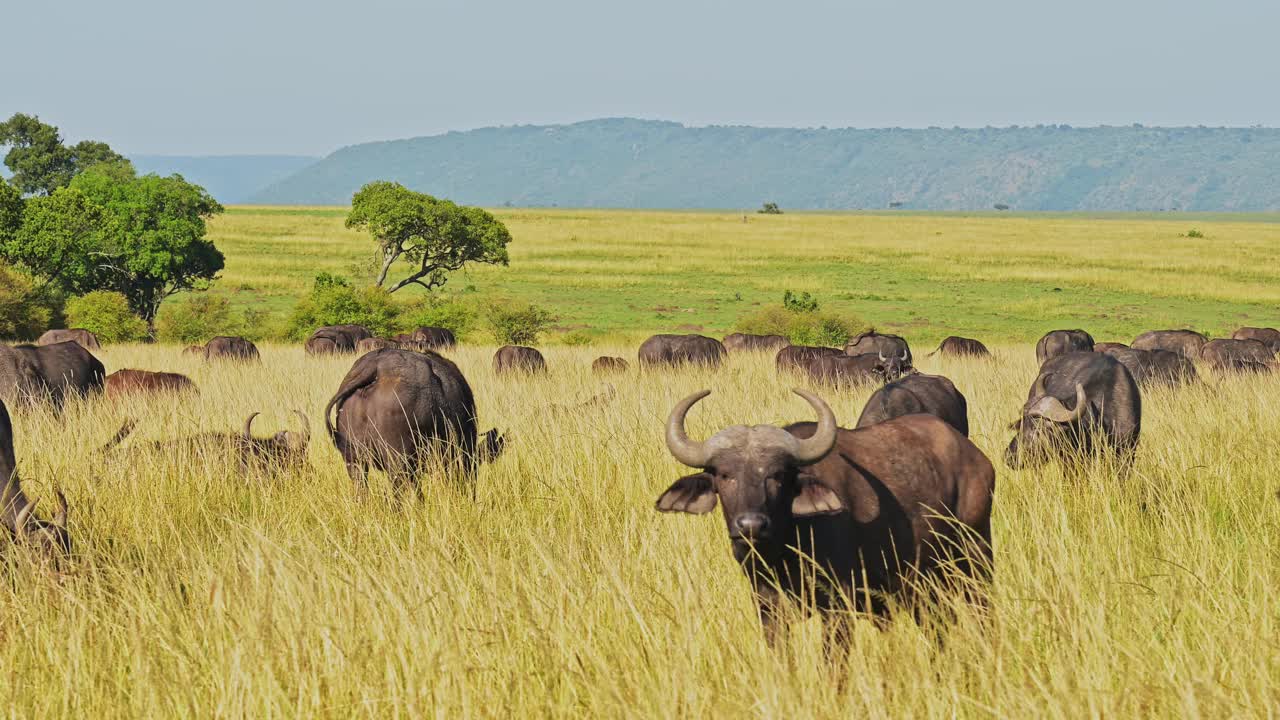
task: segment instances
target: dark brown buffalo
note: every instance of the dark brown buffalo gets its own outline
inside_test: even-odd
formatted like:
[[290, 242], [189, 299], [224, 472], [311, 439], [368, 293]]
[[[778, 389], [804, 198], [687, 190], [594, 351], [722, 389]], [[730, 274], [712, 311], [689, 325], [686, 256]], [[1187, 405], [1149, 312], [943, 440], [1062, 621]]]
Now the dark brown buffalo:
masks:
[[1014, 424], [1018, 432], [1006, 450], [1006, 462], [1013, 469], [1042, 464], [1055, 455], [1070, 458], [1093, 453], [1105, 447], [1113, 448], [1126, 464], [1131, 462], [1139, 441], [1142, 412], [1140, 392], [1137, 383], [1124, 365], [1106, 353], [1074, 352], [1052, 358], [1043, 365], [1030, 391], [1020, 419]]
[[845, 354], [852, 356], [868, 354], [889, 357], [902, 357], [906, 367], [911, 367], [913, 361], [910, 349], [906, 340], [900, 336], [889, 334], [882, 334], [872, 330], [861, 334], [850, 340], [846, 345], [844, 349]]
[[367, 337], [357, 337], [338, 326], [317, 328], [304, 343], [304, 350], [307, 355], [326, 355], [351, 353], [356, 352], [358, 343]]
[[493, 360], [494, 373], [499, 375], [516, 372], [521, 373], [545, 373], [547, 369], [546, 361], [539, 351], [531, 347], [507, 345], [500, 348], [496, 351]]
[[110, 398], [114, 398], [129, 394], [141, 393], [186, 392], [198, 392], [197, 387], [191, 379], [182, 374], [131, 369], [121, 369], [107, 376], [105, 380], [105, 395]]
[[899, 417], [915, 414], [929, 414], [941, 418], [966, 437], [970, 436], [967, 414], [967, 400], [947, 377], [916, 373], [887, 384], [876, 391], [868, 400], [855, 427], [861, 428], [880, 423]]
[[815, 358], [830, 356], [844, 356], [843, 351], [839, 349], [819, 346], [807, 346], [789, 345], [780, 349], [775, 358], [775, 366], [778, 373], [793, 372], [807, 372], [810, 365]]
[[1120, 361], [1128, 370], [1140, 387], [1176, 386], [1194, 382], [1198, 379], [1198, 375], [1191, 361], [1176, 353], [1160, 350], [1149, 351], [1137, 350], [1122, 345], [1094, 351], [1104, 353]]
[[695, 365], [715, 369], [721, 365], [726, 354], [725, 346], [717, 339], [695, 334], [683, 335], [658, 334], [649, 338], [639, 347], [638, 355], [641, 368], [672, 367]]
[[1200, 357], [1214, 370], [1220, 372], [1248, 372], [1269, 373], [1273, 368], [1275, 355], [1267, 345], [1260, 341], [1254, 340], [1215, 339], [1208, 342], [1202, 347]]
[[1264, 343], [1270, 348], [1273, 353], [1280, 353], [1280, 330], [1272, 328], [1242, 327], [1235, 331], [1232, 336], [1232, 339], [1241, 340], [1255, 340]]
[[620, 357], [603, 356], [595, 359], [592, 364], [591, 368], [594, 374], [610, 374], [627, 372], [629, 369], [629, 364], [625, 359]]
[[1192, 360], [1199, 358], [1201, 349], [1208, 340], [1204, 335], [1190, 330], [1163, 330], [1141, 333], [1131, 344], [1132, 348], [1140, 350], [1164, 350], [1178, 353]]
[[401, 345], [396, 341], [375, 337], [373, 338], [366, 338], [359, 341], [356, 345], [356, 351], [361, 354], [381, 349], [390, 348], [397, 348]]
[[933, 354], [976, 357], [986, 357], [991, 355], [989, 349], [979, 340], [955, 336], [946, 337]]
[[432, 327], [419, 327], [411, 335], [411, 341], [419, 344], [423, 349], [434, 350], [453, 349], [458, 344], [453, 331], [444, 328]]
[[206, 361], [214, 360], [256, 361], [260, 359], [259, 351], [254, 343], [242, 337], [219, 336], [210, 340], [204, 347], [204, 357]]
[[846, 389], [865, 384], [880, 384], [898, 379], [905, 373], [898, 358], [887, 359], [880, 355], [868, 354], [853, 356], [841, 354], [816, 357], [811, 361], [805, 371], [812, 382], [840, 389]]
[[1094, 341], [1091, 335], [1083, 330], [1076, 329], [1074, 330], [1057, 330], [1049, 332], [1038, 341], [1036, 348], [1037, 361], [1042, 365], [1049, 359], [1072, 352], [1094, 352]]
[[733, 333], [728, 335], [723, 339], [722, 343], [727, 352], [771, 352], [786, 346], [790, 344], [789, 339], [781, 335], [766, 335], [739, 333]]
[[36, 503], [25, 495], [17, 470], [13, 428], [8, 411], [4, 404], [0, 402], [0, 480], [3, 484], [0, 494], [0, 522], [7, 530], [12, 541], [28, 548], [37, 556], [52, 563], [56, 569], [71, 552], [71, 542], [67, 527], [68, 505], [60, 490], [54, 490], [59, 509], [50, 521], [41, 520], [34, 513]]
[[84, 396], [102, 389], [105, 375], [104, 365], [79, 344], [71, 340], [39, 347], [30, 345], [6, 346], [0, 344], [0, 399], [12, 406], [27, 405], [49, 402], [59, 410], [70, 396]]
[[51, 329], [42, 334], [36, 342], [37, 346], [49, 345], [69, 341], [76, 342], [87, 350], [100, 350], [101, 346], [98, 339], [94, 333], [86, 329], [76, 328], [78, 329]]
[[907, 603], [920, 596], [920, 577], [935, 579], [945, 588], [956, 574], [982, 580], [990, 576], [992, 554], [990, 523], [995, 477], [992, 465], [976, 446], [946, 423], [931, 415], [910, 415], [858, 430], [839, 429], [830, 407], [815, 395], [796, 389], [818, 413], [818, 423], [796, 423], [783, 428], [767, 425], [727, 427], [703, 443], [689, 439], [684, 428], [687, 411], [710, 391], [695, 393], [674, 406], [666, 425], [666, 444], [672, 456], [700, 472], [676, 480], [656, 501], [657, 511], [706, 514], [720, 504], [734, 555], [751, 583], [768, 640], [777, 639], [779, 611], [785, 600], [814, 603], [838, 639], [845, 638], [847, 614], [827, 612], [854, 606], [884, 617], [888, 612], [886, 595]]
[[358, 494], [367, 494], [367, 472], [371, 466], [388, 474], [398, 492], [412, 485], [420, 497], [422, 492], [418, 477], [430, 460], [441, 460], [446, 468], [454, 465], [474, 492], [476, 463], [494, 458], [502, 451], [505, 440], [493, 429], [479, 439], [477, 433], [475, 400], [468, 382], [454, 363], [434, 352], [419, 353], [385, 348], [358, 358], [325, 409], [326, 427], [344, 462]]
[[[165, 456], [175, 456], [188, 461], [213, 455], [234, 457], [242, 474], [260, 473], [269, 475], [291, 471], [301, 471], [306, 465], [307, 451], [311, 435], [309, 418], [300, 410], [294, 410], [302, 425], [302, 432], [280, 431], [268, 437], [255, 437], [252, 433], [252, 426], [259, 413], [255, 411], [246, 418], [241, 432], [204, 432], [180, 438], [133, 443], [134, 448]], [[114, 450], [129, 437], [136, 426], [136, 422], [131, 419], [125, 421], [117, 434], [98, 451], [105, 454]]]
[[1095, 343], [1093, 349], [1094, 352], [1107, 352], [1111, 350], [1122, 349], [1129, 349], [1128, 345], [1122, 343], [1108, 342], [1103, 342], [1101, 343]]

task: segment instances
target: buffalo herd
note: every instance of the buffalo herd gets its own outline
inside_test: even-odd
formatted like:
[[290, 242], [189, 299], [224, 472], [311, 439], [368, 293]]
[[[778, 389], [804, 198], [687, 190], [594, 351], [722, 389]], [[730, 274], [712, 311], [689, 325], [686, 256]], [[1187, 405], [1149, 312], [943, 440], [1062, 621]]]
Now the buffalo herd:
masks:
[[[657, 511], [705, 514], [720, 506], [733, 553], [753, 590], [767, 638], [777, 636], [782, 605], [806, 597], [825, 618], [835, 639], [846, 633], [842, 603], [883, 619], [892, 607], [952, 589], [984, 603], [981, 587], [992, 571], [991, 519], [995, 482], [993, 464], [970, 439], [969, 401], [948, 377], [917, 372], [909, 344], [900, 336], [869, 331], [838, 347], [793, 345], [783, 336], [734, 333], [721, 340], [694, 334], [655, 334], [638, 347], [639, 375], [670, 368], [718, 372], [730, 354], [771, 353], [780, 378], [805, 380], [832, 391], [861, 386], [874, 388], [853, 429], [839, 427], [833, 409], [818, 394], [797, 389], [818, 420], [784, 425], [729, 425], [702, 441], [688, 437], [685, 416], [711, 392], [703, 389], [676, 403], [665, 424], [665, 444], [671, 456], [694, 471], [671, 484], [656, 501]], [[421, 496], [423, 474], [451, 476], [474, 495], [478, 465], [499, 458], [507, 440], [496, 428], [480, 433], [474, 391], [457, 365], [441, 354], [458, 344], [451, 331], [432, 327], [385, 339], [356, 324], [319, 327], [302, 346], [308, 356], [359, 355], [324, 410], [324, 424], [359, 497], [366, 496], [369, 469], [385, 473], [398, 493]], [[1144, 390], [1197, 383], [1196, 360], [1215, 373], [1270, 373], [1277, 365], [1280, 330], [1242, 327], [1229, 338], [1213, 339], [1189, 330], [1147, 331], [1129, 343], [1097, 343], [1084, 329], [1049, 331], [1034, 347], [1038, 366], [1003, 458], [1009, 468], [1031, 468], [1056, 460], [1069, 469], [1096, 458], [1114, 459], [1126, 474], [1139, 447]], [[70, 550], [66, 499], [56, 492], [57, 512], [46, 522], [20, 486], [9, 409], [46, 404], [58, 412], [71, 396], [199, 392], [190, 378], [174, 373], [125, 368], [108, 375], [90, 351], [100, 346], [91, 332], [72, 330], [47, 332], [37, 344], [0, 347], [0, 471], [7, 477], [0, 498], [0, 518], [13, 541], [58, 565]], [[222, 449], [245, 474], [269, 475], [303, 468], [311, 436], [308, 416], [298, 409], [300, 429], [255, 437], [251, 413], [239, 431], [207, 432], [173, 440], [134, 443], [131, 450], [165, 454]], [[518, 379], [547, 373], [547, 360], [536, 348], [507, 344], [493, 354], [493, 373]], [[211, 361], [259, 362], [258, 348], [242, 337], [218, 337], [184, 351]], [[952, 335], [930, 355], [996, 359], [979, 340]], [[614, 377], [631, 372], [627, 359], [603, 355], [590, 364], [592, 373]], [[606, 405], [615, 395], [611, 383], [607, 392], [577, 405], [555, 405], [556, 413]], [[134, 426], [128, 420], [99, 453], [120, 453]]]

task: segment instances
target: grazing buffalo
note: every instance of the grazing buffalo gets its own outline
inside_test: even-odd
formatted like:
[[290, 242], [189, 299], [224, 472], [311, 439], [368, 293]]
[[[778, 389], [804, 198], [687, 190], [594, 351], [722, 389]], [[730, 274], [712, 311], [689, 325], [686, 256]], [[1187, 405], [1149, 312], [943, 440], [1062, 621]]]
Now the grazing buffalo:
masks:
[[1241, 340], [1255, 340], [1264, 343], [1270, 348], [1273, 353], [1280, 353], [1280, 330], [1272, 328], [1243, 327], [1233, 332], [1232, 339]]
[[1052, 358], [1042, 366], [1025, 403], [1021, 417], [1014, 425], [1018, 432], [1007, 448], [1005, 460], [1012, 469], [1042, 464], [1056, 454], [1071, 458], [1074, 453], [1089, 454], [1107, 446], [1115, 449], [1126, 464], [1131, 462], [1137, 447], [1141, 425], [1141, 397], [1137, 383], [1124, 365], [1108, 354], [1088, 352], [1074, 352]]
[[49, 345], [69, 341], [76, 342], [87, 350], [100, 350], [101, 346], [96, 334], [86, 329], [76, 328], [78, 329], [51, 329], [42, 334], [37, 340], [35, 344], [39, 346]]
[[1133, 349], [1122, 345], [1101, 350], [1094, 350], [1113, 357], [1123, 364], [1140, 387], [1167, 386], [1176, 386], [1194, 382], [1198, 379], [1198, 375], [1191, 361], [1176, 353], [1162, 350], [1147, 351]]
[[723, 339], [723, 345], [727, 352], [754, 352], [775, 351], [790, 344], [789, 339], [781, 335], [766, 335], [739, 333], [732, 333]]
[[820, 357], [843, 356], [843, 351], [835, 348], [816, 346], [805, 346], [789, 345], [780, 349], [775, 358], [775, 366], [778, 373], [792, 372], [807, 372], [809, 367], [813, 360]]
[[695, 365], [716, 368], [721, 365], [726, 354], [725, 346], [717, 339], [694, 334], [683, 335], [660, 334], [651, 337], [642, 343], [638, 352], [639, 363], [642, 368], [667, 367], [676, 367], [686, 365]]
[[204, 357], [206, 361], [214, 360], [256, 361], [260, 359], [259, 351], [254, 343], [242, 337], [219, 336], [210, 340], [204, 347]]
[[1036, 348], [1036, 355], [1038, 363], [1042, 365], [1049, 359], [1071, 352], [1092, 352], [1094, 348], [1094, 341], [1090, 334], [1083, 330], [1057, 330], [1049, 332], [1038, 341]]
[[182, 374], [167, 372], [160, 372], [132, 369], [121, 369], [107, 376], [105, 380], [105, 394], [109, 399], [131, 394], [159, 393], [168, 392], [199, 392], [191, 379]]
[[[235, 457], [241, 473], [247, 476], [254, 473], [273, 474], [304, 469], [311, 434], [309, 418], [300, 410], [294, 410], [302, 425], [302, 432], [280, 431], [268, 437], [255, 437], [252, 433], [252, 426], [259, 413], [255, 411], [246, 418], [241, 432], [204, 432], [180, 438], [134, 443], [135, 448], [168, 457], [179, 456], [187, 461], [215, 454]], [[100, 448], [99, 452], [105, 454], [114, 450], [130, 436], [136, 425], [132, 419], [125, 421], [113, 438]]]
[[11, 347], [0, 345], [0, 399], [11, 405], [31, 405], [48, 401], [59, 410], [70, 395], [85, 396], [103, 388], [105, 372], [104, 365], [78, 343], [71, 340], [44, 346], [20, 345]]
[[875, 354], [865, 354], [856, 356], [840, 355], [819, 356], [811, 360], [806, 369], [808, 376], [813, 382], [841, 389], [845, 389], [864, 384], [883, 383], [898, 379], [905, 373], [898, 358], [888, 358]]
[[356, 352], [363, 354], [376, 350], [388, 348], [399, 348], [401, 343], [383, 338], [372, 337], [361, 339], [356, 345]]
[[620, 357], [603, 356], [595, 359], [592, 364], [591, 368], [594, 374], [607, 374], [628, 372], [629, 368], [629, 364], [625, 359]]
[[506, 442], [496, 430], [490, 430], [480, 440], [477, 434], [475, 401], [469, 384], [453, 362], [433, 352], [420, 353], [384, 348], [358, 358], [325, 409], [326, 427], [360, 496], [367, 494], [367, 473], [370, 466], [387, 473], [399, 492], [411, 483], [420, 497], [422, 493], [418, 478], [428, 460], [437, 459], [457, 467], [474, 492], [476, 462], [497, 458]]
[[889, 334], [882, 334], [872, 330], [861, 334], [852, 339], [846, 344], [844, 351], [846, 355], [854, 356], [868, 354], [889, 357], [901, 357], [907, 368], [911, 367], [912, 361], [912, 355], [907, 341], [900, 336]]
[[410, 338], [412, 342], [418, 343], [421, 348], [431, 350], [453, 349], [458, 344], [453, 331], [444, 328], [430, 327], [419, 327], [412, 334]]
[[0, 402], [0, 483], [4, 483], [0, 491], [0, 520], [14, 542], [27, 547], [36, 555], [49, 562], [56, 568], [71, 553], [71, 542], [67, 527], [68, 504], [60, 490], [54, 490], [59, 509], [50, 521], [41, 520], [34, 513], [36, 503], [25, 495], [17, 470], [13, 428], [7, 408]]
[[1142, 350], [1164, 350], [1178, 353], [1189, 359], [1194, 360], [1200, 356], [1200, 350], [1208, 340], [1203, 334], [1189, 330], [1162, 330], [1142, 333], [1131, 344], [1132, 348]]
[[830, 407], [815, 395], [797, 389], [819, 415], [818, 423], [796, 423], [783, 428], [767, 425], [727, 427], [702, 443], [689, 439], [684, 428], [687, 410], [710, 393], [704, 390], [679, 401], [669, 416], [664, 437], [672, 457], [699, 472], [676, 480], [655, 502], [658, 512], [709, 513], [720, 502], [733, 553], [752, 585], [767, 639], [775, 641], [780, 630], [778, 613], [785, 599], [813, 602], [826, 619], [833, 638], [847, 639], [846, 613], [829, 613], [851, 604], [882, 617], [888, 615], [887, 595], [908, 603], [920, 595], [920, 578], [932, 578], [945, 588], [957, 574], [984, 581], [990, 574], [992, 554], [990, 523], [995, 477], [992, 465], [975, 445], [937, 417], [915, 414], [857, 430], [839, 429]]
[[500, 348], [496, 351], [493, 360], [494, 373], [500, 375], [513, 372], [530, 373], [545, 373], [547, 369], [546, 362], [542, 354], [537, 350], [531, 347], [507, 345]]
[[933, 415], [945, 421], [967, 438], [969, 434], [966, 399], [947, 377], [917, 373], [884, 385], [869, 398], [855, 427], [862, 428], [906, 415], [921, 414]]
[[304, 350], [307, 355], [326, 355], [356, 352], [356, 344], [360, 341], [353, 338], [343, 331], [327, 327], [317, 329], [307, 339], [304, 344]]
[[1220, 372], [1270, 372], [1274, 364], [1275, 355], [1267, 345], [1260, 341], [1253, 340], [1216, 339], [1208, 342], [1201, 348], [1200, 357], [1213, 369]]
[[1094, 352], [1107, 352], [1116, 349], [1129, 349], [1129, 345], [1121, 343], [1109, 342], [1104, 342], [1100, 343], [1095, 343], [1093, 349]]
[[979, 340], [955, 336], [949, 336], [943, 340], [937, 349], [932, 354], [937, 354], [958, 356], [985, 357], [991, 355], [989, 349]]
[[191, 345], [184, 348], [181, 353], [183, 356], [192, 355], [203, 356], [205, 349], [205, 345]]

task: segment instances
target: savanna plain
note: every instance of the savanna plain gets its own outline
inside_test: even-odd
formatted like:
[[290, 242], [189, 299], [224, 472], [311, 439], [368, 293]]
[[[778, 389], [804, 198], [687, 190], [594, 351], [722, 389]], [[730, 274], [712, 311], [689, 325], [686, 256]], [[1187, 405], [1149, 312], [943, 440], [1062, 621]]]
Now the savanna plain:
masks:
[[[1134, 471], [1123, 478], [1106, 462], [1069, 475], [1058, 464], [1012, 472], [1000, 460], [1036, 369], [1033, 341], [1054, 327], [1085, 327], [1100, 340], [1130, 340], [1139, 330], [1188, 326], [1220, 336], [1240, 325], [1278, 323], [1280, 224], [1226, 219], [804, 215], [741, 218], [741, 214], [503, 210], [513, 236], [511, 267], [470, 270], [450, 282], [479, 294], [532, 299], [557, 311], [564, 326], [598, 332], [597, 345], [569, 347], [549, 339], [545, 377], [497, 377], [491, 370], [492, 343], [478, 336], [451, 352], [476, 392], [480, 427], [505, 431], [506, 453], [480, 470], [474, 494], [445, 479], [424, 477], [425, 500], [399, 504], [379, 474], [368, 502], [357, 502], [338, 455], [322, 432], [322, 411], [353, 358], [308, 358], [297, 345], [262, 344], [262, 364], [206, 364], [169, 346], [113, 345], [98, 353], [109, 371], [126, 367], [185, 372], [202, 388], [198, 396], [76, 401], [59, 417], [42, 410], [14, 411], [19, 473], [48, 516], [55, 486], [68, 495], [75, 557], [69, 573], [57, 580], [18, 553], [10, 553], [0, 605], [0, 694], [13, 717], [352, 717], [1274, 717], [1280, 704], [1280, 410], [1278, 377], [1204, 375], [1200, 385], [1144, 392], [1143, 434]], [[908, 336], [922, 371], [946, 374], [968, 398], [973, 441], [997, 464], [994, 579], [986, 608], [956, 607], [944, 625], [902, 614], [885, 628], [858, 622], [846, 652], [827, 657], [816, 621], [798, 617], [785, 645], [769, 649], [719, 516], [659, 516], [652, 502], [683, 470], [663, 448], [662, 423], [676, 400], [700, 388], [714, 392], [689, 415], [689, 433], [702, 438], [729, 424], [809, 420], [813, 411], [789, 390], [808, 382], [776, 374], [770, 355], [734, 355], [723, 369], [619, 374], [609, 403], [568, 412], [556, 411], [602, 392], [588, 365], [599, 354], [633, 358], [639, 336], [686, 326], [719, 335], [754, 303], [776, 302], [783, 289], [811, 292], [830, 307]], [[237, 208], [215, 221], [213, 237], [229, 259], [215, 292], [283, 311], [319, 270], [348, 271], [367, 259], [371, 241], [342, 229], [341, 209]], [[295, 407], [310, 415], [313, 435], [306, 471], [248, 479], [216, 453], [176, 456], [147, 451], [140, 441], [239, 428], [249, 413], [263, 410], [257, 433], [296, 427]], [[995, 348], [992, 360], [926, 357], [930, 345], [949, 333], [981, 338]], [[871, 390], [817, 389], [850, 428]], [[134, 438], [107, 455], [96, 452], [129, 417], [139, 420]]]

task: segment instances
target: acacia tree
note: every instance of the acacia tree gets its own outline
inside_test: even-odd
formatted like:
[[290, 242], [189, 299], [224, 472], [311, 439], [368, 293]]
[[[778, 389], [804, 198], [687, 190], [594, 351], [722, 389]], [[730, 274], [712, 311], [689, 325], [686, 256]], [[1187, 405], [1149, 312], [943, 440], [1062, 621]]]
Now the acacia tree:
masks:
[[129, 165], [128, 160], [111, 149], [106, 143], [85, 140], [72, 146], [65, 145], [57, 127], [41, 122], [38, 117], [17, 113], [0, 125], [0, 145], [6, 145], [10, 148], [5, 158], [5, 163], [12, 173], [12, 182], [22, 193], [30, 195], [49, 195], [59, 188], [67, 186], [75, 176], [91, 167], [104, 163]]
[[353, 197], [352, 208], [346, 220], [347, 228], [367, 230], [378, 244], [381, 265], [376, 281], [377, 287], [385, 287], [395, 262], [403, 260], [412, 265], [409, 275], [393, 283], [387, 292], [394, 292], [413, 283], [430, 291], [446, 283], [449, 274], [469, 263], [508, 265], [507, 246], [512, 239], [506, 227], [489, 213], [479, 208], [463, 206], [408, 189], [398, 183], [379, 181], [364, 185]]

